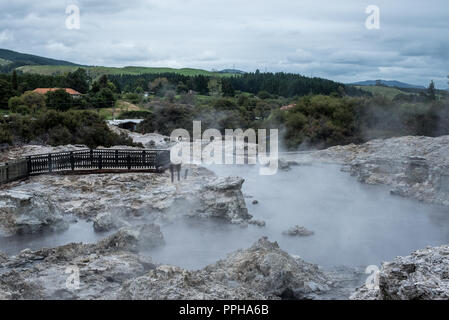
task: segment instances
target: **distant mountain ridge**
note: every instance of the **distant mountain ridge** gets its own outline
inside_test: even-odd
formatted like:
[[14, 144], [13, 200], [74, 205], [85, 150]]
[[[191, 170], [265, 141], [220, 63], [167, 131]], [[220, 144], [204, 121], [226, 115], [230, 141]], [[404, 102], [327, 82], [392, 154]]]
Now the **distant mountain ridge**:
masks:
[[[380, 80], [381, 84], [385, 86], [409, 89], [427, 89], [423, 86], [410, 84], [394, 80]], [[362, 81], [358, 82], [350, 83], [350, 85], [365, 86], [375, 86], [378, 80], [365, 80], [367, 81]]]
[[62, 60], [58, 60], [39, 56], [28, 54], [18, 52], [10, 50], [4, 49], [0, 49], [0, 58], [12, 62], [22, 62], [33, 65], [56, 65], [77, 66], [81, 65], [70, 62]]
[[82, 65], [63, 60], [54, 59], [28, 54], [22, 53], [7, 49], [0, 49], [0, 73], [10, 73], [15, 70], [25, 73], [32, 73], [46, 75], [60, 75], [75, 71], [78, 67], [82, 67], [89, 71], [93, 77], [98, 77], [104, 74], [129, 74], [164, 73], [177, 73], [188, 76], [200, 75], [225, 77], [247, 73], [241, 70], [227, 69], [220, 71], [209, 71], [200, 69], [186, 68], [179, 69], [159, 67], [147, 67], [129, 66], [120, 68], [114, 67], [92, 66]]

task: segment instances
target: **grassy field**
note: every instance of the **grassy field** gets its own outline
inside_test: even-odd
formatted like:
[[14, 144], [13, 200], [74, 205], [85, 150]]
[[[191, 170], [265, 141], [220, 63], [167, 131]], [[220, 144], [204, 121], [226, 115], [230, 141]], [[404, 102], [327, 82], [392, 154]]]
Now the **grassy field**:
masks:
[[10, 61], [0, 58], [0, 66], [9, 64], [10, 62]]
[[[200, 69], [185, 68], [181, 69], [167, 68], [143, 67], [127, 67], [119, 68], [95, 66], [93, 67], [82, 67], [90, 72], [90, 73], [93, 78], [97, 78], [105, 74], [126, 74], [133, 75], [157, 73], [177, 73], [188, 76], [203, 75], [221, 77], [228, 77], [236, 74], [230, 73], [226, 73], [212, 72]], [[80, 67], [74, 66], [23, 66], [16, 69], [26, 73], [33, 73], [45, 75], [63, 75], [74, 71]]]
[[379, 86], [355, 86], [358, 88], [365, 91], [372, 93], [373, 95], [377, 95], [384, 96], [390, 99], [393, 99], [396, 95], [400, 94], [404, 94], [409, 95], [410, 93], [402, 91], [398, 89], [389, 87]]
[[144, 111], [148, 110], [138, 106], [126, 101], [122, 100], [118, 100], [116, 103], [114, 108], [104, 108], [98, 109], [99, 114], [105, 119], [107, 120], [111, 120], [118, 117], [122, 112], [129, 111]]

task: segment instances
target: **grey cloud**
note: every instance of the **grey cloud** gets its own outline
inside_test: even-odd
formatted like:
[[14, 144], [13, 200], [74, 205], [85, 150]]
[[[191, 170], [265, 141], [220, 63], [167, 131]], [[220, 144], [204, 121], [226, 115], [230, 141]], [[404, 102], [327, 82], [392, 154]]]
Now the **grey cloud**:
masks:
[[[345, 82], [386, 77], [402, 81], [425, 85], [433, 78], [439, 87], [447, 87], [445, 76], [449, 71], [447, 65], [449, 55], [447, 35], [449, 28], [449, 3], [445, 0], [431, 0], [411, 4], [408, 0], [376, 1], [381, 10], [381, 30], [368, 30], [363, 26], [367, 15], [364, 10], [370, 1], [348, 0], [344, 2], [327, 0], [323, 1], [310, 0], [298, 1], [283, 0], [273, 1], [263, 0], [255, 1], [166, 0], [106, 1], [94, 0], [62, 1], [56, 0], [41, 2], [26, 0], [0, 2], [0, 47], [93, 65], [125, 66], [130, 65], [183, 67], [195, 67], [209, 69], [236, 67], [248, 71], [258, 69], [272, 71], [299, 72], [303, 74], [326, 77]], [[65, 17], [65, 5], [74, 3], [81, 9], [81, 30], [68, 30], [64, 27]]]

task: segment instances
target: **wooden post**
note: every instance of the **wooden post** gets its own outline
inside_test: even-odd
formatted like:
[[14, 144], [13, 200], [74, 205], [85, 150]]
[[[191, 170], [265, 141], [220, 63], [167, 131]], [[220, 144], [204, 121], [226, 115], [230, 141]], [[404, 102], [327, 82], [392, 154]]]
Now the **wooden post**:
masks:
[[70, 158], [71, 170], [74, 171], [75, 167], [75, 163], [73, 153], [74, 152], [70, 152]]
[[5, 163], [6, 175], [6, 182], [9, 182], [9, 163]]
[[48, 154], [48, 169], [50, 173], [51, 173], [53, 169], [52, 166], [52, 154], [50, 154], [52, 153]]
[[127, 162], [128, 170], [131, 170], [131, 157], [129, 153], [127, 156]]

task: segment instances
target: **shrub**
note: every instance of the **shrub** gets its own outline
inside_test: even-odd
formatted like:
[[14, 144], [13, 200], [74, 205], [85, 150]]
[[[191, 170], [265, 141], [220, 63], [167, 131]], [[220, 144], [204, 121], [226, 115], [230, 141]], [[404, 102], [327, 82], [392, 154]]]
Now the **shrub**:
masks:
[[28, 115], [13, 114], [6, 120], [0, 123], [0, 138], [3, 143], [27, 143], [31, 141], [38, 141], [44, 143], [53, 145], [72, 144], [84, 144], [92, 148], [100, 146], [109, 147], [115, 145], [135, 145], [129, 137], [123, 134], [119, 135], [111, 131], [106, 124], [96, 112], [88, 111], [76, 111], [60, 112], [53, 110], [49, 110], [32, 117]]

